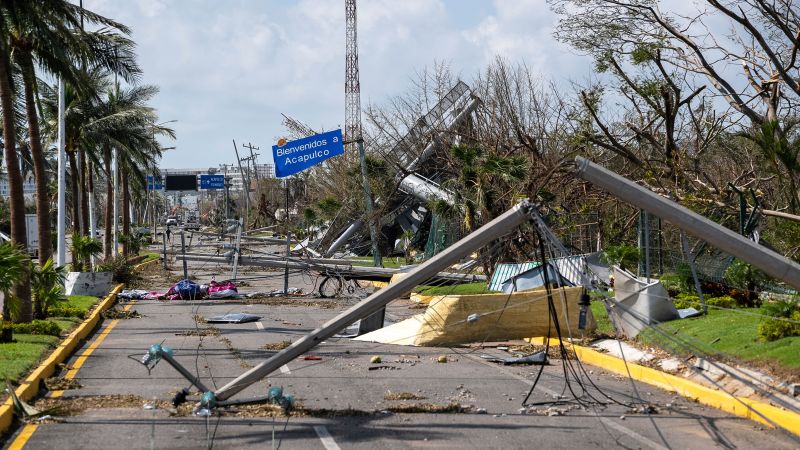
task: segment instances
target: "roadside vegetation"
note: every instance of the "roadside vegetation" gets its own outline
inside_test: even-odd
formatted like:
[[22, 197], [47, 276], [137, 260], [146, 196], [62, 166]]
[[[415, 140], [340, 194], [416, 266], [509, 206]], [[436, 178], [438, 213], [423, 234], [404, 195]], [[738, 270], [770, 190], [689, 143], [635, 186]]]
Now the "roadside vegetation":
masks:
[[75, 328], [99, 301], [96, 296], [67, 296], [56, 305], [52, 315], [45, 320], [35, 320], [29, 323], [7, 324], [14, 328], [14, 342], [0, 343], [0, 379], [8, 380], [15, 383], [46, 357], [53, 348], [60, 342], [61, 338]]

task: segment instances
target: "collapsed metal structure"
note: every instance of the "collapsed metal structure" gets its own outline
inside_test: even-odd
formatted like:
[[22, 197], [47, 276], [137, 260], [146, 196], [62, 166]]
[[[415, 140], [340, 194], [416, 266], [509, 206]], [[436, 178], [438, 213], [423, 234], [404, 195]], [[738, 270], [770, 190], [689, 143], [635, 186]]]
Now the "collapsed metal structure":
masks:
[[[427, 205], [430, 200], [442, 200], [452, 205], [455, 203], [454, 194], [441, 187], [441, 174], [425, 165], [438, 149], [446, 147], [446, 135], [464, 125], [482, 102], [463, 81], [458, 81], [427, 113], [420, 117], [401, 139], [390, 148], [379, 154], [395, 169], [399, 191], [393, 198], [382, 200], [391, 206], [391, 211], [380, 219], [380, 228], [384, 229], [396, 226], [404, 232], [410, 231], [415, 235], [420, 232], [429, 213]], [[338, 233], [320, 241], [319, 246], [329, 245], [322, 255], [328, 257], [332, 256], [346, 244], [350, 243], [354, 247], [368, 237], [363, 231], [364, 219], [358, 219], [338, 228]]]
[[[549, 232], [534, 206], [527, 201], [523, 201], [506, 212], [409, 272], [402, 278], [377, 291], [292, 344], [213, 392], [206, 389], [199, 380], [172, 358], [171, 350], [159, 345], [152, 346], [141, 362], [152, 364], [162, 358], [174, 367], [195, 386], [205, 391], [198, 406], [202, 409], [209, 409], [225, 401], [254, 383], [268, 376], [283, 365], [312, 349], [326, 339], [333, 336], [357, 320], [364, 319], [385, 307], [388, 303], [412, 290], [416, 286], [436, 276], [471, 253], [488, 245], [515, 230], [524, 222], [533, 221], [535, 228], [549, 240], [558, 241]], [[668, 199], [664, 198], [605, 168], [580, 157], [576, 159], [576, 174], [622, 199], [655, 215], [671, 222], [679, 228], [720, 248], [800, 290], [800, 265], [765, 247], [760, 246], [730, 230], [711, 221]], [[587, 271], [585, 264], [575, 270]], [[565, 254], [565, 249], [561, 245], [558, 250]], [[589, 276], [583, 276], [585, 282]]]

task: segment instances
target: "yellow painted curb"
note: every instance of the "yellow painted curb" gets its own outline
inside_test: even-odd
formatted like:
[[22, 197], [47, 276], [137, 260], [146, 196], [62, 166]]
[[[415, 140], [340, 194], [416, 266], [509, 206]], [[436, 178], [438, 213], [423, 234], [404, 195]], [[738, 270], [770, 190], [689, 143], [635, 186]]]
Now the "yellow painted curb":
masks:
[[[599, 367], [619, 375], [629, 376], [634, 379], [678, 394], [702, 404], [713, 407], [732, 414], [765, 424], [771, 427], [775, 424], [796, 435], [800, 435], [800, 414], [762, 402], [746, 398], [733, 396], [720, 390], [701, 385], [692, 381], [651, 368], [631, 363], [626, 363], [622, 359], [581, 346], [570, 345], [581, 362]], [[537, 345], [545, 345], [545, 338], [539, 337], [525, 340]], [[558, 343], [558, 339], [550, 339], [551, 344]]]
[[[59, 343], [57, 347], [19, 386], [15, 391], [17, 396], [23, 401], [27, 401], [38, 394], [41, 381], [47, 378], [55, 372], [56, 366], [66, 360], [80, 343], [84, 339], [92, 332], [99, 321], [102, 313], [111, 307], [115, 303], [117, 293], [125, 286], [119, 283], [112, 290], [77, 328], [71, 332], [69, 336]], [[14, 414], [12, 398], [8, 398], [0, 407], [0, 435], [6, 432], [12, 423]]]
[[134, 266], [134, 270], [140, 270], [148, 266], [158, 262], [160, 260], [157, 258], [152, 260], [141, 263]]

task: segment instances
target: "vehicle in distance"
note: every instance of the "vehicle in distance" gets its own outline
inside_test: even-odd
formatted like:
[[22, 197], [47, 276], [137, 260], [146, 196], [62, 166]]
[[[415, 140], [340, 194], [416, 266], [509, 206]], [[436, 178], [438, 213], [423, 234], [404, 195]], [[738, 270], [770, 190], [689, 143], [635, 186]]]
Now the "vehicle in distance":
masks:
[[200, 229], [200, 225], [196, 217], [192, 216], [190, 216], [187, 220], [184, 226], [184, 229], [189, 230], [198, 230]]
[[176, 216], [170, 216], [172, 217], [168, 217], [165, 223], [166, 226], [177, 226], [178, 224], [178, 220]]

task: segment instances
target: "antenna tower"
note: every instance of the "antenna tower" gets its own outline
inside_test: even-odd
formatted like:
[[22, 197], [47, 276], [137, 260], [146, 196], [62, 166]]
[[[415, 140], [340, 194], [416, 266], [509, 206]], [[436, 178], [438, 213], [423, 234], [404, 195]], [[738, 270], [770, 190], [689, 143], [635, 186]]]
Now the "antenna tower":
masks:
[[345, 127], [344, 140], [349, 143], [348, 147], [353, 148], [355, 142], [361, 139], [362, 135], [360, 100], [360, 87], [358, 59], [356, 15], [356, 0], [345, 0], [346, 12], [346, 57], [345, 90]]

